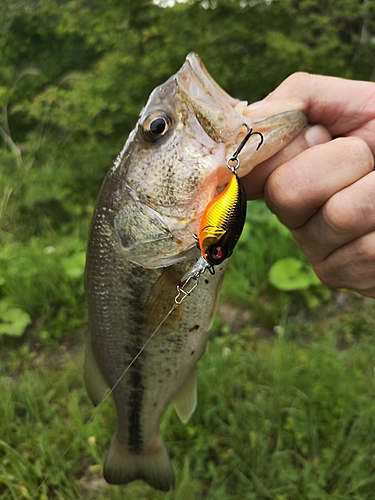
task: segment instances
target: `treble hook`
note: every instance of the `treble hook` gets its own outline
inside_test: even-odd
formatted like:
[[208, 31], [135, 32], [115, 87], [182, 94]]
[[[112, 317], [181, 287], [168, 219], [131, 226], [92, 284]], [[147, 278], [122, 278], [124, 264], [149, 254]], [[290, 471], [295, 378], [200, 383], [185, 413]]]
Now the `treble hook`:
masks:
[[[247, 129], [247, 132], [244, 138], [236, 150], [233, 154], [228, 160], [227, 162], [227, 166], [232, 172], [236, 172], [240, 165], [240, 161], [238, 157], [239, 153], [240, 153], [247, 142], [252, 135], [259, 135], [260, 137], [260, 141], [256, 149], [256, 152], [264, 142], [263, 134], [257, 131], [253, 131], [245, 122], [244, 125]], [[233, 162], [237, 162], [234, 166], [229, 164]]]

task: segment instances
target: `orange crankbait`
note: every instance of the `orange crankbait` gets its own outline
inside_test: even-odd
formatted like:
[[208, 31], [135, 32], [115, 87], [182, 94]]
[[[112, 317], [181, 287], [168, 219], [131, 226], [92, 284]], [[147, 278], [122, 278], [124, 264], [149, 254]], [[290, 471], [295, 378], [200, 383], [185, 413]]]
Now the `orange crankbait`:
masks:
[[219, 264], [231, 255], [235, 247], [242, 232], [246, 216], [246, 196], [244, 188], [236, 172], [240, 164], [238, 157], [239, 154], [251, 135], [258, 134], [262, 138], [258, 145], [257, 150], [263, 142], [263, 135], [259, 132], [252, 132], [245, 123], [248, 131], [245, 137], [231, 158], [228, 160], [227, 165], [232, 172], [232, 176], [228, 184], [222, 193], [211, 201], [207, 206], [202, 216], [197, 243], [203, 257], [211, 267]]
[[246, 214], [246, 195], [242, 184], [236, 172], [234, 170], [231, 179], [223, 192], [209, 203], [205, 210], [201, 221], [198, 238], [198, 245], [205, 260], [212, 266], [217, 265], [230, 256], [241, 234], [245, 222]]
[[[259, 132], [254, 132], [245, 124], [248, 132], [235, 152], [227, 162], [227, 166], [232, 172], [232, 176], [224, 191], [208, 204], [203, 214], [198, 235], [193, 235], [201, 252], [201, 256], [196, 263], [182, 278], [183, 286], [177, 286], [177, 295], [174, 302], [178, 305], [197, 287], [199, 276], [208, 269], [211, 274], [215, 273], [214, 266], [219, 264], [231, 255], [236, 244], [242, 232], [246, 216], [246, 195], [242, 184], [236, 172], [240, 164], [238, 156], [251, 135], [259, 134], [260, 140], [257, 149], [263, 144], [263, 135]], [[197, 282], [188, 291], [184, 288], [192, 278]]]

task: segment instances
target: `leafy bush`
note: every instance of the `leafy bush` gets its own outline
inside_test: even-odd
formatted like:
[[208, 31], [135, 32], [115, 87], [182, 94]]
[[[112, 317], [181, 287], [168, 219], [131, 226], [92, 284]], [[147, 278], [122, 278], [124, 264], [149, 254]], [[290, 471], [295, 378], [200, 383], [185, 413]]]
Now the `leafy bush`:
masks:
[[0, 334], [17, 335], [24, 333], [32, 318], [38, 319], [38, 330], [43, 332], [43, 339], [59, 340], [71, 334], [82, 324], [86, 317], [84, 304], [83, 275], [85, 260], [84, 244], [76, 236], [56, 237], [49, 239], [33, 237], [29, 239], [26, 246], [10, 240], [0, 248], [0, 261], [1, 283]]

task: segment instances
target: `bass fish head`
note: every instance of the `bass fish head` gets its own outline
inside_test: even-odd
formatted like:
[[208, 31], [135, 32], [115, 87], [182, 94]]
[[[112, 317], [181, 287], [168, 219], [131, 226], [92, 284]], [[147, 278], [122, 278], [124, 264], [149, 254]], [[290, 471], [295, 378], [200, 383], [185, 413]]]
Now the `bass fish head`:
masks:
[[122, 254], [127, 260], [147, 268], [163, 267], [193, 256], [197, 251], [192, 235], [198, 231], [200, 220], [207, 204], [217, 195], [219, 188], [227, 183], [231, 174], [226, 165], [226, 161], [246, 133], [245, 123], [262, 132], [265, 145], [257, 153], [258, 137], [253, 138], [246, 147], [246, 155], [241, 156], [241, 167], [238, 171], [239, 176], [245, 175], [257, 164], [281, 149], [297, 135], [307, 122], [304, 115], [297, 111], [286, 113], [256, 123], [236, 110], [242, 107], [218, 86], [209, 75], [197, 55], [190, 54], [179, 71], [152, 92], [135, 128], [131, 133], [120, 155], [105, 179], [97, 205], [97, 213], [111, 224]]

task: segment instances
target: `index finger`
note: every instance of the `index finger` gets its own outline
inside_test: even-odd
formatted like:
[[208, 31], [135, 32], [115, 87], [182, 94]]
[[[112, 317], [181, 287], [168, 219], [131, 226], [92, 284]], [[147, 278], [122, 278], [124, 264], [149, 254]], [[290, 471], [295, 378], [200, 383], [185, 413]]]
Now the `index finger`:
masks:
[[297, 157], [290, 160], [278, 168], [272, 173], [267, 181], [265, 189], [265, 199], [269, 207], [278, 217], [283, 224], [292, 229], [296, 229], [304, 225], [324, 204], [331, 196], [354, 183], [372, 171], [374, 167], [374, 159], [366, 143], [358, 138], [350, 137], [335, 139], [317, 147], [306, 150]]
[[375, 82], [369, 82], [348, 80], [340, 78], [302, 73], [295, 73], [282, 82], [280, 86], [264, 99], [247, 107], [244, 114], [254, 117], [268, 116], [293, 109], [301, 110], [307, 115], [310, 123], [314, 124], [318, 123], [324, 125], [333, 136], [349, 135], [357, 135], [369, 143], [366, 139], [374, 140], [372, 134], [371, 138], [366, 128], [366, 123], [374, 119], [375, 113]]

